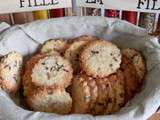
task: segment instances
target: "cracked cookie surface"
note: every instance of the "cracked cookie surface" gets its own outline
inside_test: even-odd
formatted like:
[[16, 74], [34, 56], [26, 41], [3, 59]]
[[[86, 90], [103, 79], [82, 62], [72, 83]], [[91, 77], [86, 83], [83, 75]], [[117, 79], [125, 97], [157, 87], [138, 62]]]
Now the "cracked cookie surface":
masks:
[[32, 93], [30, 93], [26, 100], [28, 104], [34, 111], [47, 112], [61, 114], [69, 114], [71, 112], [72, 104], [72, 99], [68, 93], [64, 91], [59, 90], [53, 91], [55, 92], [51, 92], [49, 91], [44, 89], [42, 92], [42, 90], [34, 92], [34, 90], [32, 90]]
[[86, 46], [82, 52], [80, 56], [80, 62], [82, 71], [83, 71], [88, 75], [93, 77], [97, 77], [102, 78], [107, 77], [107, 76], [116, 72], [116, 70], [120, 68], [121, 60], [121, 53], [119, 49], [117, 46], [108, 41], [102, 40], [100, 41], [94, 41]]
[[22, 69], [23, 58], [21, 54], [17, 52], [11, 52], [1, 58], [0, 63], [0, 87], [7, 92], [15, 93], [19, 88], [21, 83], [21, 79]]
[[65, 88], [69, 86], [67, 85], [70, 85], [72, 77], [72, 73], [73, 71], [71, 65], [68, 60], [65, 59], [59, 55], [55, 54], [40, 54], [31, 58], [27, 63], [25, 73], [23, 79], [24, 77], [24, 84], [28, 82], [27, 81], [35, 85], [35, 86], [54, 87], [58, 87]]

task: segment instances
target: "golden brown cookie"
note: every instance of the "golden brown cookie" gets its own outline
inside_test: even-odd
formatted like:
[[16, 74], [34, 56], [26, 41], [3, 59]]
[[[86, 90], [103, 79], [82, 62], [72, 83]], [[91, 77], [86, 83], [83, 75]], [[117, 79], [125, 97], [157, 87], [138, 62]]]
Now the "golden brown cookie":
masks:
[[40, 90], [36, 91], [38, 90], [33, 89], [27, 96], [26, 100], [30, 108], [32, 108], [34, 111], [47, 112], [61, 114], [69, 114], [71, 112], [72, 104], [72, 99], [68, 93], [64, 91], [58, 90], [52, 91], [51, 89], [50, 91], [46, 89]]
[[45, 42], [42, 46], [41, 51], [40, 49], [41, 53], [45, 53], [50, 51], [53, 50], [57, 51], [61, 53], [65, 53], [64, 52], [68, 46], [67, 42], [65, 41], [63, 40], [65, 39], [59, 39], [53, 40], [54, 39], [50, 40], [49, 40]]
[[11, 93], [15, 93], [19, 89], [21, 82], [21, 78], [22, 68], [23, 58], [21, 54], [17, 52], [11, 52], [1, 58], [0, 63], [0, 88], [1, 88], [5, 91]]
[[108, 79], [109, 85], [108, 83], [109, 87], [109, 92], [108, 99], [106, 100], [109, 100], [105, 102], [107, 103], [106, 106], [104, 113], [107, 114], [112, 114], [114, 112], [114, 108], [116, 104], [116, 91], [114, 86], [115, 84], [115, 80], [117, 79], [116, 75], [112, 75], [108, 77]]
[[124, 81], [124, 77], [122, 71], [118, 70], [116, 74], [116, 78], [117, 77], [114, 81], [115, 81], [114, 85], [116, 98], [116, 102], [114, 108], [113, 109], [113, 113], [119, 111], [122, 106], [124, 106], [125, 100], [125, 94]]
[[126, 102], [130, 100], [136, 93], [140, 86], [139, 83], [136, 73], [136, 71], [133, 65], [131, 60], [123, 55], [122, 60], [121, 69], [123, 73], [124, 77], [125, 91], [125, 100]]
[[107, 104], [109, 97], [108, 98], [109, 92], [109, 84], [108, 79], [96, 79], [96, 81], [98, 89], [98, 96], [95, 104], [92, 108], [91, 111], [92, 114], [96, 115], [100, 115], [104, 114], [105, 108]]
[[94, 113], [92, 112], [94, 109], [94, 107], [97, 101], [98, 95], [98, 87], [95, 79], [88, 77], [87, 83], [88, 81], [88, 86], [90, 87], [90, 91], [91, 97], [89, 108], [90, 109], [90, 113]]
[[72, 66], [74, 70], [74, 73], [77, 73], [79, 70], [78, 71], [79, 67], [79, 56], [84, 46], [90, 42], [94, 40], [97, 40], [97, 38], [92, 36], [80, 36], [80, 37], [73, 39], [73, 43], [69, 45], [69, 46], [65, 52], [64, 56], [72, 63]]
[[67, 85], [70, 85], [72, 77], [72, 73], [73, 71], [71, 65], [68, 60], [65, 59], [59, 55], [45, 54], [38, 54], [30, 59], [27, 63], [26, 68], [25, 66], [25, 71], [24, 75], [23, 80], [24, 85], [26, 86], [26, 84], [30, 83], [36, 86], [58, 88], [65, 88], [69, 86]]
[[121, 60], [121, 53], [119, 49], [117, 46], [108, 41], [102, 40], [100, 41], [94, 41], [87, 45], [82, 52], [80, 56], [81, 69], [88, 75], [93, 77], [97, 77], [102, 78], [107, 77], [107, 76], [116, 72], [116, 70], [120, 68]]
[[27, 61], [26, 65], [25, 63], [23, 78], [22, 77], [22, 81], [24, 92], [25, 97], [26, 96], [28, 92], [27, 92], [30, 87], [31, 89], [32, 84], [31, 80], [31, 76], [30, 76], [32, 73], [32, 68], [38, 61], [40, 59], [45, 56], [41, 54], [38, 54], [36, 55], [29, 59], [31, 60]]
[[45, 53], [43, 54], [54, 55], [60, 55], [60, 53], [54, 50], [51, 50]]
[[146, 71], [146, 67], [144, 57], [141, 52], [135, 49], [129, 48], [125, 48], [127, 49], [123, 49], [122, 52], [123, 54], [131, 60], [133, 65], [134, 65], [136, 72], [136, 73], [138, 77], [139, 83], [142, 84], [145, 76]]
[[125, 96], [124, 81], [123, 73], [119, 70], [115, 73], [116, 74], [111, 75], [106, 78], [102, 79], [96, 79], [97, 84], [98, 88], [98, 97], [95, 105], [93, 111], [92, 109], [92, 114], [97, 115], [113, 114], [113, 113], [118, 111], [123, 106], [125, 101], [124, 100]]
[[78, 76], [74, 76], [73, 80], [72, 89], [72, 96], [73, 102], [72, 113], [74, 113], [85, 114], [89, 112], [89, 110], [91, 98], [90, 88], [87, 81], [88, 77], [84, 75], [76, 75]]

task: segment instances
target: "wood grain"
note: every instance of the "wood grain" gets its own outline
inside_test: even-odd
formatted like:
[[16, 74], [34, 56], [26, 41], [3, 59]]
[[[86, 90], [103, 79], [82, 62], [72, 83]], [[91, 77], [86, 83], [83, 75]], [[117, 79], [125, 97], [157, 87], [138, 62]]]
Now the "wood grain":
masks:
[[160, 113], [155, 113], [157, 114], [152, 115], [148, 120], [160, 120]]

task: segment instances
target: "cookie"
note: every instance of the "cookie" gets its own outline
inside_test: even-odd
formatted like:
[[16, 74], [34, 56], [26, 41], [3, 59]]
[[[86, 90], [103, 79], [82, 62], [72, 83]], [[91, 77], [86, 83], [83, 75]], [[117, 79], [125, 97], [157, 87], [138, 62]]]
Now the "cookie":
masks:
[[90, 113], [94, 114], [95, 113], [95, 109], [94, 111], [97, 100], [98, 96], [98, 87], [95, 79], [93, 79], [89, 77], [87, 81], [88, 83], [89, 89], [90, 87], [90, 92], [91, 96], [89, 108], [90, 110], [89, 114]]
[[37, 91], [32, 90], [32, 93], [28, 94], [27, 98], [26, 100], [30, 108], [34, 110], [34, 111], [47, 112], [61, 114], [69, 114], [71, 112], [72, 104], [72, 99], [68, 93], [64, 91], [57, 90], [53, 92], [52, 91], [48, 91], [44, 89], [45, 90], [41, 90]]
[[69, 61], [70, 59], [71, 64], [72, 62], [72, 66], [73, 68], [75, 73], [79, 72], [78, 71], [79, 65], [79, 55], [82, 50], [82, 49], [85, 45], [91, 41], [95, 40], [98, 38], [91, 36], [80, 36], [80, 37], [73, 39], [73, 43], [69, 45], [68, 49], [66, 50], [64, 55]]
[[139, 83], [136, 73], [136, 71], [133, 65], [131, 60], [123, 55], [122, 60], [121, 69], [123, 73], [124, 77], [125, 93], [125, 101], [127, 102], [131, 99], [132, 99], [135, 94], [136, 94], [138, 88], [139, 90], [140, 86]]
[[0, 87], [5, 91], [9, 93], [13, 93], [17, 92], [18, 88], [19, 89], [21, 82], [21, 78], [22, 68], [23, 58], [21, 54], [17, 52], [11, 52], [1, 58], [0, 63]]
[[96, 104], [94, 108], [94, 112], [91, 114], [98, 115], [112, 114], [118, 111], [123, 106], [125, 101], [124, 102], [125, 95], [124, 97], [125, 92], [124, 85], [124, 79], [123, 74], [119, 69], [115, 74], [111, 75], [106, 78], [102, 79], [97, 79], [98, 92], [98, 96]]
[[120, 67], [121, 61], [121, 53], [119, 49], [117, 46], [108, 41], [102, 40], [100, 41], [94, 41], [87, 45], [82, 52], [80, 56], [81, 69], [88, 75], [93, 77], [97, 77], [102, 78], [106, 77], [111, 74], [115, 73]]
[[61, 53], [63, 53], [66, 49], [68, 46], [68, 44], [66, 43], [67, 42], [62, 39], [58, 39], [56, 40], [50, 40], [45, 42], [42, 46], [41, 51], [40, 49], [41, 53], [45, 53], [50, 51], [53, 50], [57, 51]]
[[125, 48], [127, 49], [123, 49], [122, 52], [123, 54], [131, 60], [133, 65], [134, 65], [136, 72], [136, 73], [138, 77], [139, 83], [142, 84], [145, 76], [146, 71], [146, 67], [144, 57], [141, 52], [135, 49], [129, 48]]
[[23, 95], [26, 96], [27, 96], [29, 92], [27, 92], [31, 89], [33, 89], [33, 85], [31, 80], [31, 76], [30, 76], [32, 73], [32, 68], [38, 61], [40, 59], [46, 55], [43, 54], [38, 54], [36, 55], [31, 57], [26, 63], [24, 67], [24, 73], [22, 77], [23, 92]]
[[88, 77], [84, 75], [76, 75], [78, 76], [74, 76], [73, 80], [72, 89], [72, 94], [73, 104], [72, 113], [85, 114], [89, 112], [89, 107], [91, 99], [90, 87], [89, 86], [86, 80], [88, 79]]
[[31, 83], [36, 86], [58, 88], [65, 88], [69, 86], [71, 84], [72, 74], [73, 71], [71, 65], [68, 60], [65, 59], [59, 55], [39, 54], [30, 59], [27, 63], [25, 70], [23, 82], [26, 87], [29, 84], [27, 83]]
[[62, 55], [60, 53], [54, 50], [52, 50], [47, 52], [44, 54], [51, 55]]
[[109, 91], [108, 98], [106, 102], [106, 106], [105, 109], [104, 114], [112, 114], [113, 113], [116, 102], [116, 91], [114, 86], [115, 84], [115, 82], [116, 78], [117, 80], [116, 75], [112, 75], [107, 78], [108, 79], [108, 83]]
[[119, 111], [122, 106], [123, 108], [125, 101], [125, 94], [124, 81], [124, 77], [122, 71], [119, 70], [116, 74], [117, 78], [115, 79], [114, 88], [115, 88], [116, 102], [114, 107], [112, 111], [114, 112], [112, 113]]
[[91, 110], [91, 113], [95, 115], [103, 115], [104, 113], [105, 107], [109, 98], [108, 96], [109, 94], [109, 85], [107, 84], [109, 84], [107, 79], [96, 79], [96, 82], [98, 90], [98, 94], [97, 99], [94, 105]]

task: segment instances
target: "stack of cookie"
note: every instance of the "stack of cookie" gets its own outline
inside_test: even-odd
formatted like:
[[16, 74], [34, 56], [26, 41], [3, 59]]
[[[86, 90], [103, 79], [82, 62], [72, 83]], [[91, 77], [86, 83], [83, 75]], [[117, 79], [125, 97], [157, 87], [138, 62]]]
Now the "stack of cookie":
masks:
[[[40, 53], [32, 57], [27, 63], [25, 67], [25, 72], [23, 77], [24, 95], [26, 96], [26, 100], [28, 104], [33, 110], [37, 111], [48, 112], [52, 112], [60, 114], [66, 114], [70, 113], [72, 105], [72, 100], [70, 94], [66, 92], [66, 88], [71, 84], [72, 75], [73, 71], [70, 62], [63, 57], [62, 57], [58, 51], [63, 49], [65, 45], [64, 41], [60, 40], [56, 40], [58, 41], [50, 41], [43, 46]], [[50, 50], [50, 49], [50, 44], [52, 48], [52, 50]], [[57, 44], [60, 44], [58, 48]]]
[[74, 75], [72, 85], [72, 98], [73, 100], [72, 113], [78, 113], [82, 114], [87, 113], [97, 115], [106, 114], [110, 114], [119, 111], [121, 107], [125, 105], [139, 90], [143, 82], [145, 74], [145, 62], [143, 57], [141, 53], [134, 49], [129, 48], [121, 50], [114, 44], [105, 40], [102, 40], [92, 36], [82, 36], [75, 39], [73, 43], [69, 45], [68, 49], [65, 51], [64, 55], [72, 64], [74, 71]]
[[97, 39], [93, 41], [88, 43], [87, 43], [79, 53], [79, 66], [80, 71], [73, 79], [72, 89], [73, 107], [72, 112], [75, 113], [91, 113], [96, 115], [99, 114], [106, 114], [113, 113], [113, 111], [117, 111], [124, 103], [124, 92], [123, 79], [122, 72], [119, 70], [121, 62], [121, 53], [117, 46], [107, 41]]
[[32, 109], [36, 111], [51, 112], [62, 114], [74, 113], [87, 114], [87, 113], [95, 115], [110, 114], [119, 111], [121, 107], [125, 105], [139, 90], [143, 82], [145, 74], [145, 62], [143, 57], [141, 53], [137, 50], [128, 48], [121, 50], [114, 44], [108, 41], [99, 39], [93, 36], [81, 36], [67, 42], [62, 39], [58, 40], [50, 40], [45, 43], [42, 47], [39, 53], [31, 58], [27, 63], [25, 67], [25, 72], [23, 78], [24, 93], [28, 104]]

